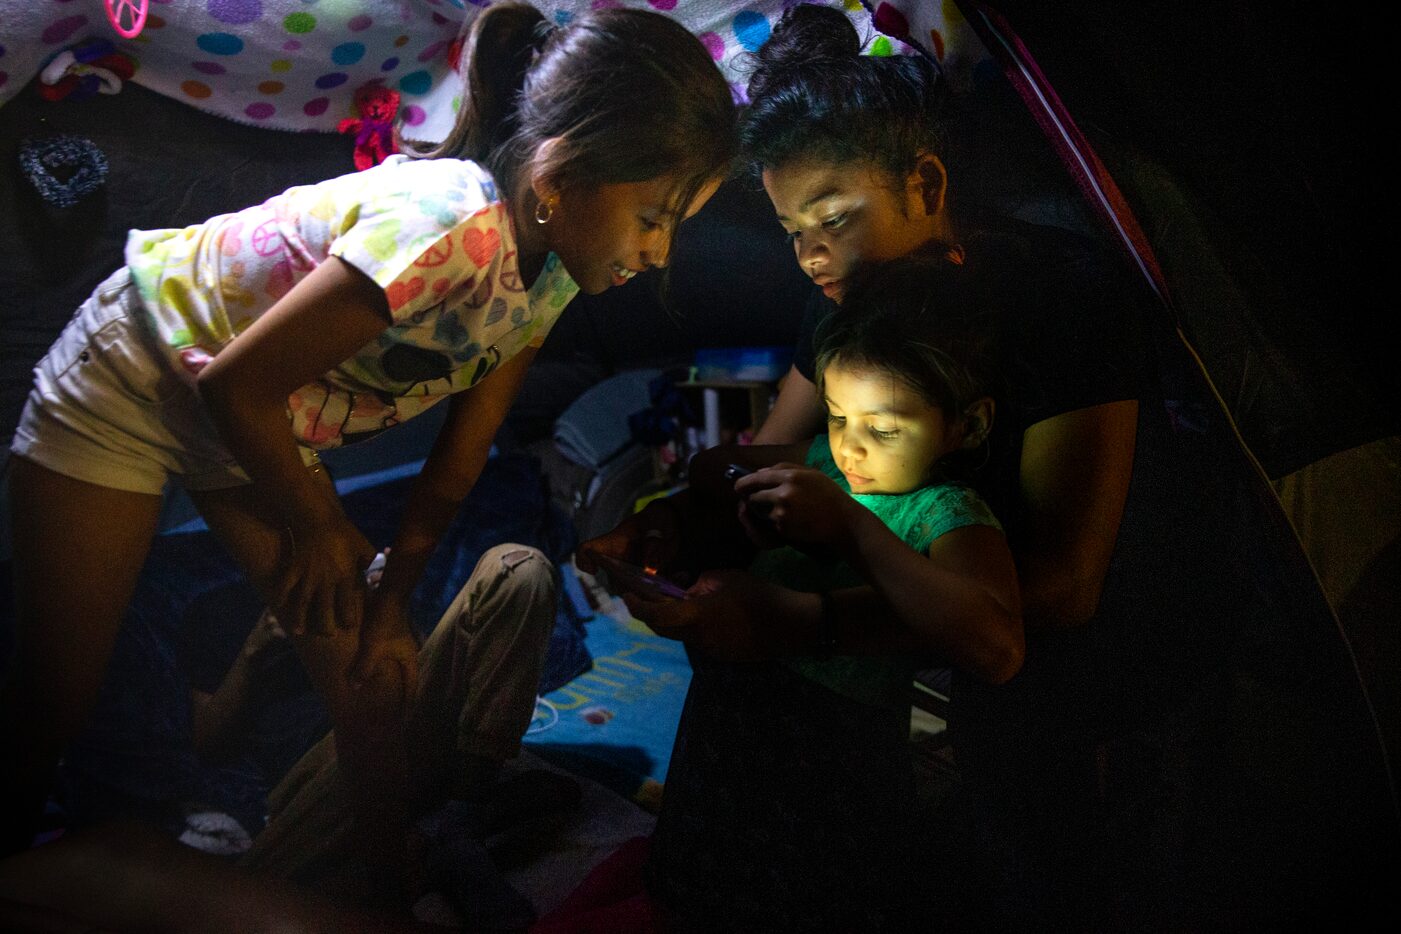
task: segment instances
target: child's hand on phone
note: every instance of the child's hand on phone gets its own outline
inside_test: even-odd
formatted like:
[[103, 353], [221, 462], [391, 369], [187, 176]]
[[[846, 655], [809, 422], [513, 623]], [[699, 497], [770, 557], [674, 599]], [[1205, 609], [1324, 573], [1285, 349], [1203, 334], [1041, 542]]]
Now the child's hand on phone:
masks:
[[739, 478], [735, 484], [736, 493], [742, 497], [740, 520], [754, 541], [762, 547], [772, 547], [776, 544], [789, 544], [804, 548], [843, 549], [849, 540], [859, 515], [854, 510], [866, 511], [829, 477], [816, 468], [784, 463], [765, 468]]
[[[750, 499], [738, 482], [743, 478], [753, 476], [755, 471], [738, 464], [729, 464], [723, 472], [724, 477], [735, 483], [735, 492], [739, 496], [738, 519], [747, 536], [754, 545], [761, 549], [769, 549], [779, 547], [785, 543], [784, 539], [777, 531], [768, 517], [773, 504], [766, 501]], [[756, 486], [757, 481], [752, 481], [745, 485], [751, 489], [762, 489], [762, 486]]]

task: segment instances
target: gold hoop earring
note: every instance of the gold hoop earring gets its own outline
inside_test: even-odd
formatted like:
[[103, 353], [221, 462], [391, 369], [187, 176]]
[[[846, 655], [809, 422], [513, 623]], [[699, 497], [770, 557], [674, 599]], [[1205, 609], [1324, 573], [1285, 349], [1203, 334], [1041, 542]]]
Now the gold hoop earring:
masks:
[[540, 200], [537, 204], [534, 214], [534, 218], [538, 224], [544, 225], [552, 219], [554, 210], [552, 203], [547, 200]]

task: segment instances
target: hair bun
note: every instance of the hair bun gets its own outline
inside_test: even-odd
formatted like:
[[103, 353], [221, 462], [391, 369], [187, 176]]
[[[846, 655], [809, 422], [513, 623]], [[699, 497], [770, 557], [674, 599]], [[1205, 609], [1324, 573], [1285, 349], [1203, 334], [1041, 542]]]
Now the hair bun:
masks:
[[746, 88], [751, 100], [761, 97], [795, 71], [815, 62], [854, 59], [860, 55], [861, 41], [854, 25], [843, 12], [833, 7], [809, 3], [801, 3], [784, 11], [767, 40], [756, 53], [757, 63]]

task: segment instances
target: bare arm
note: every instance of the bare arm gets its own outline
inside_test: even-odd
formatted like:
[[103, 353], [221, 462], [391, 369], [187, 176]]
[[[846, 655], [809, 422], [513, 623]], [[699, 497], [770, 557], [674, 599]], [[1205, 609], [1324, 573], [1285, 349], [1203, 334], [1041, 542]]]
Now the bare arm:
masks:
[[286, 637], [271, 614], [265, 610], [254, 625], [229, 670], [212, 694], [196, 689], [191, 689], [193, 743], [196, 754], [205, 759], [216, 760], [222, 756], [244, 722], [250, 700], [255, 689], [255, 663], [259, 655], [275, 641]]
[[[920, 588], [920, 606], [912, 607], [898, 594], [902, 609], [870, 585], [832, 591], [833, 651], [843, 655], [936, 655], [943, 662], [960, 665], [976, 676], [997, 684], [1009, 679], [1020, 668], [1024, 646], [1019, 615], [991, 595], [1003, 592], [1000, 582], [973, 581], [969, 587], [957, 583], [950, 598], [959, 607], [943, 619], [938, 605]], [[704, 573], [685, 600], [650, 599], [634, 594], [623, 595], [632, 613], [662, 636], [679, 639], [714, 657], [742, 661], [807, 654], [815, 649], [823, 634], [821, 598], [816, 594], [790, 590], [736, 569]], [[943, 551], [933, 561], [906, 548], [915, 559], [933, 565], [929, 575], [943, 580], [921, 582], [921, 588], [946, 586], [958, 572], [952, 570]], [[978, 539], [997, 532], [961, 534], [959, 529], [945, 545], [957, 551], [967, 546], [975, 553], [988, 544]], [[976, 621], [980, 606], [989, 612], [983, 624]]]
[[1020, 470], [1020, 495], [1025, 506], [1026, 526], [1022, 538], [1013, 544], [1020, 573], [1023, 608], [1029, 628], [1069, 628], [1085, 624], [1096, 612], [1127, 498], [1135, 450], [1138, 402], [1122, 401], [1074, 411], [1039, 422], [1025, 431]]
[[[959, 528], [939, 537], [925, 554], [917, 553], [819, 470], [780, 463], [739, 479], [734, 486], [752, 503], [766, 506], [769, 532], [801, 547], [823, 547], [846, 559], [870, 584], [832, 593], [832, 625], [836, 652], [853, 655], [930, 654], [995, 684], [1005, 681], [1019, 671], [1025, 650], [1016, 573], [1004, 536], [997, 530], [979, 526]], [[625, 597], [633, 613], [662, 635], [682, 639], [713, 655], [740, 660], [809, 653], [823, 636], [822, 601], [816, 594], [796, 592], [736, 570], [703, 573], [685, 600], [657, 600], [631, 595]]]
[[780, 537], [801, 547], [816, 545], [830, 549], [854, 568], [871, 587], [846, 590], [838, 600], [837, 633], [839, 647], [854, 654], [919, 651], [932, 654], [994, 684], [1007, 680], [1021, 667], [1024, 643], [1017, 573], [1002, 531], [978, 524], [958, 528], [936, 538], [925, 555], [913, 550], [878, 518], [818, 470], [782, 464], [741, 479], [736, 485], [751, 501], [768, 505], [768, 522]]
[[193, 746], [196, 755], [207, 761], [222, 761], [238, 728], [243, 722], [243, 715], [251, 692], [250, 665], [240, 657], [214, 694], [196, 689], [190, 690]]
[[[1071, 628], [1088, 622], [1097, 608], [1122, 518], [1133, 468], [1138, 408], [1137, 401], [1121, 401], [1072, 412], [1032, 425], [1025, 434], [1019, 478], [1028, 528], [1015, 553], [1018, 573], [1008, 575], [997, 569], [1007, 550], [978, 543], [965, 552], [950, 554], [956, 573], [969, 582], [991, 574], [982, 584], [1005, 611], [1014, 611], [1016, 620], [996, 612], [986, 616], [998, 625], [953, 635], [953, 643], [942, 647], [943, 657], [996, 683], [1016, 673], [1023, 650], [1022, 621], [1028, 628]], [[938, 583], [902, 567], [898, 550], [883, 548], [851, 554], [850, 558], [912, 632], [933, 633], [928, 623], [919, 620], [921, 598], [926, 608], [945, 599]], [[861, 648], [872, 652], [900, 642], [889, 633], [883, 635], [880, 606], [858, 590], [837, 594], [840, 633], [855, 641], [874, 640]], [[954, 536], [974, 533], [971, 529], [950, 533], [934, 543], [930, 557]], [[965, 556], [977, 556], [975, 564], [956, 571]], [[990, 530], [978, 530], [978, 536], [997, 535]], [[940, 649], [937, 639], [925, 644]]]
[[[1032, 628], [1067, 628], [1085, 624], [1096, 611], [1128, 493], [1134, 457], [1138, 403], [1132, 400], [1104, 404], [1059, 415], [1029, 427], [1024, 435], [1019, 492], [1028, 519], [1026, 533], [1015, 545], [1025, 623]], [[795, 431], [810, 437], [820, 430], [823, 411], [814, 385], [794, 369], [784, 380], [775, 406], [756, 436], [756, 443], [773, 444], [795, 440]]]
[[[913, 644], [990, 683], [1003, 683], [1020, 670], [1025, 648], [1017, 574], [1001, 530], [981, 525], [964, 526], [938, 537], [924, 556], [909, 547], [868, 511], [867, 518], [853, 524], [850, 543], [844, 550], [846, 558], [870, 584], [884, 606], [883, 616], [898, 624]], [[901, 642], [872, 624], [854, 626], [850, 611], [862, 605], [857, 597], [847, 597], [857, 604], [838, 616], [837, 640], [851, 649], [880, 653]]]
[[488, 459], [492, 442], [521, 386], [537, 350], [528, 347], [504, 363], [475, 386], [450, 398], [447, 418], [420, 473], [414, 482], [379, 584], [369, 600], [369, 617], [354, 668], [355, 675], [367, 678], [381, 661], [394, 661], [403, 670], [406, 689], [414, 683], [418, 646], [409, 627], [408, 602], [441, 538], [478, 479]]
[[444, 530], [448, 527], [485, 466], [494, 439], [524, 381], [537, 349], [526, 348], [504, 363], [474, 387], [450, 397], [448, 416], [419, 475], [415, 481], [380, 584], [381, 592], [409, 593], [416, 585]]
[[775, 403], [754, 437], [755, 445], [783, 445], [808, 441], [825, 430], [826, 410], [813, 383], [793, 366], [781, 382]]
[[210, 362], [197, 378], [201, 397], [224, 441], [268, 501], [284, 516], [294, 544], [294, 553], [268, 598], [291, 631], [299, 631], [308, 618], [319, 631], [329, 632], [337, 621], [345, 628], [359, 628], [364, 587], [358, 577], [374, 551], [348, 521], [329, 485], [320, 483], [304, 468], [287, 421], [287, 398], [295, 390], [321, 376], [379, 335], [390, 322], [385, 295], [373, 281], [339, 259], [330, 258], [306, 277]]

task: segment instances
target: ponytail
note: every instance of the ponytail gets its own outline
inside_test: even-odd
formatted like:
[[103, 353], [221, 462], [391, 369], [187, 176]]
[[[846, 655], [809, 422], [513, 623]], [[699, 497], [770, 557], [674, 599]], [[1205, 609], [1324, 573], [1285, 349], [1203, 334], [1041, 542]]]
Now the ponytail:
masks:
[[540, 167], [560, 185], [594, 186], [675, 177], [679, 184], [677, 210], [682, 213], [706, 182], [729, 173], [736, 153], [736, 113], [730, 90], [701, 41], [677, 21], [661, 14], [637, 9], [603, 9], [579, 15], [562, 27], [551, 27], [540, 12], [526, 3], [496, 3], [478, 14], [464, 38], [464, 102], [451, 133], [441, 144], [406, 148], [411, 156], [471, 159], [488, 168], [503, 192], [514, 193], [520, 170], [545, 140], [554, 140], [551, 164]]
[[418, 158], [450, 157], [485, 162], [492, 153], [512, 137], [518, 125], [518, 101], [527, 73], [553, 29], [540, 11], [527, 3], [501, 2], [481, 11], [464, 31], [459, 72], [463, 78], [463, 99], [451, 132], [439, 144], [400, 139], [401, 151]]

